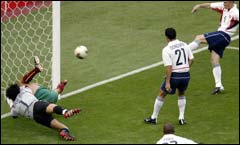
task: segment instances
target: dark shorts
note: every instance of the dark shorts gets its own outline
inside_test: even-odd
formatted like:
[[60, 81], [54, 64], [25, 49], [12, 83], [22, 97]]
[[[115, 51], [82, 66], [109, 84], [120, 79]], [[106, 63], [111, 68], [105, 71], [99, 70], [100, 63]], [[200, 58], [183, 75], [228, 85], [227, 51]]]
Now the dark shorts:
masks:
[[44, 101], [38, 101], [34, 104], [33, 113], [33, 117], [35, 121], [45, 126], [50, 127], [51, 121], [53, 120], [53, 116], [51, 114], [47, 114], [46, 111], [47, 106], [51, 103], [49, 103]]
[[171, 75], [170, 83], [171, 87], [171, 89], [172, 89], [170, 93], [168, 92], [167, 91], [165, 87], [166, 83], [166, 79], [165, 77], [164, 81], [161, 86], [161, 90], [165, 92], [166, 93], [171, 94], [175, 94], [177, 88], [179, 91], [180, 92], [185, 92], [186, 88], [187, 89], [190, 78], [190, 74], [189, 72], [181, 73], [177, 73], [173, 72]]
[[37, 90], [35, 94], [34, 94], [38, 100], [42, 100], [52, 103], [57, 104], [58, 99], [58, 95], [57, 92], [53, 91], [55, 90], [50, 90], [45, 87], [41, 86], [37, 89]]
[[215, 31], [217, 32], [212, 32], [204, 34], [204, 36], [207, 41], [209, 46], [208, 48], [210, 52], [213, 50], [222, 58], [223, 57], [223, 53], [225, 49], [229, 44], [231, 40], [231, 37], [226, 33], [222, 31]]

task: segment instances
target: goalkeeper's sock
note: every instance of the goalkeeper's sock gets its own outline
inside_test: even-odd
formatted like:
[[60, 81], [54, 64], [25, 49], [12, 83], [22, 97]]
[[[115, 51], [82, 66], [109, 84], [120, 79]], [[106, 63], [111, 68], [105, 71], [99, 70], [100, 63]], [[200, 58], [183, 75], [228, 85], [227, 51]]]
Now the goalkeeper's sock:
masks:
[[64, 109], [60, 106], [56, 106], [53, 108], [53, 112], [59, 115], [63, 115], [69, 110], [65, 109]]
[[40, 72], [39, 68], [35, 67], [35, 68], [23, 76], [22, 80], [23, 81], [21, 82], [26, 84], [30, 82], [36, 74]]

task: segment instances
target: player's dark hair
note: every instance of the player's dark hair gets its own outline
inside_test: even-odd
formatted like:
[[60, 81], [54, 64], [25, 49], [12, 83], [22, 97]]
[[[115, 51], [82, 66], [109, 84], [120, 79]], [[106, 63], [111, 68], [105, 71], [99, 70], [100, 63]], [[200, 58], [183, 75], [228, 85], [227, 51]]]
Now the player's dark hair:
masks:
[[176, 30], [173, 28], [167, 28], [165, 31], [165, 35], [167, 38], [171, 40], [176, 39]]
[[6, 93], [6, 97], [8, 97], [8, 98], [13, 100], [13, 102], [16, 98], [16, 97], [20, 92], [20, 87], [16, 84], [12, 84], [7, 88]]
[[175, 133], [174, 126], [172, 124], [168, 123], [166, 123], [163, 128], [163, 133], [166, 134], [174, 134]]

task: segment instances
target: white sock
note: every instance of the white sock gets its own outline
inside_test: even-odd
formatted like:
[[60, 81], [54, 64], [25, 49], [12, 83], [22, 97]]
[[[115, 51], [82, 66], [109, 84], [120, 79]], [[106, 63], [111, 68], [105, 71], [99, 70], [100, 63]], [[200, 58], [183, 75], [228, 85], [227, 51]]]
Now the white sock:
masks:
[[179, 120], [182, 119], [184, 119], [184, 115], [186, 103], [186, 99], [185, 96], [179, 96], [178, 99], [179, 114]]
[[200, 41], [196, 40], [193, 41], [188, 45], [192, 51], [198, 48], [200, 44]]
[[63, 116], [68, 110], [66, 109], [65, 109], [62, 111]]
[[158, 96], [157, 97], [155, 101], [153, 113], [151, 116], [152, 120], [153, 119], [157, 118], [159, 113], [160, 109], [162, 106], [164, 102], [164, 99], [162, 97]]
[[215, 81], [215, 87], [222, 87], [221, 78], [221, 71], [222, 73], [220, 64], [215, 65], [213, 66], [213, 70], [212, 70]]

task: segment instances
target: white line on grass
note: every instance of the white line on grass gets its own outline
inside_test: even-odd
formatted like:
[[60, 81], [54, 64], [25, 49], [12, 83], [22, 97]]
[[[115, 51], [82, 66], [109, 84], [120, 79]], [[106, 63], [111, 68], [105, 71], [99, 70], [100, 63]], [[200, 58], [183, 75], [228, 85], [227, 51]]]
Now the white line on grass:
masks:
[[239, 47], [233, 47], [229, 46], [229, 47], [226, 48], [228, 49], [239, 50]]
[[[157, 67], [163, 64], [163, 61], [161, 61], [156, 63], [155, 63], [151, 65], [140, 68], [129, 72], [124, 74], [118, 75], [120, 76], [113, 77], [109, 79], [101, 81], [91, 85], [84, 87], [75, 91], [70, 92], [70, 93], [65, 94], [60, 97], [60, 99], [66, 98], [73, 95], [83, 92], [88, 90], [102, 85], [105, 84], [121, 79], [126, 77], [129, 76], [139, 73], [152, 68]], [[208, 49], [208, 46], [205, 46], [205, 47], [198, 49], [192, 52], [195, 53], [193, 54], [201, 52]], [[1, 114], [1, 119], [2, 119], [11, 115], [11, 113], [9, 112], [7, 113], [6, 113], [2, 115]], [[239, 39], [239, 35], [232, 37], [231, 40], [232, 41]], [[239, 50], [240, 49], [236, 47], [232, 47], [228, 46], [230, 47], [226, 47], [230, 49], [235, 49]]]
[[[163, 61], [162, 61], [155, 63], [151, 65], [140, 68], [118, 76], [105, 80], [99, 82], [82, 88], [75, 91], [73, 91], [69, 93], [65, 94], [61, 96], [61, 99], [64, 98], [80, 93], [96, 87], [107, 83], [115, 81], [128, 76], [133, 75], [140, 72], [153, 68], [159, 66], [163, 64]], [[194, 51], [192, 52], [194, 53], [198, 53], [200, 52], [208, 49], [208, 46], [201, 48]], [[239, 39], [239, 35], [233, 37], [232, 36], [231, 41], [237, 40], [235, 39]], [[227, 47], [230, 48], [234, 48], [232, 47]]]

